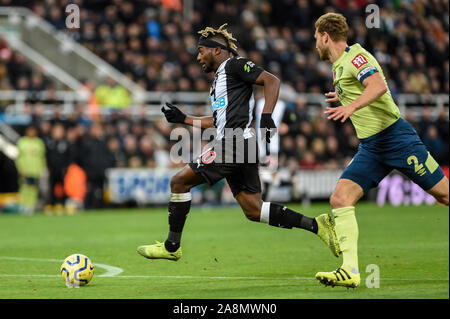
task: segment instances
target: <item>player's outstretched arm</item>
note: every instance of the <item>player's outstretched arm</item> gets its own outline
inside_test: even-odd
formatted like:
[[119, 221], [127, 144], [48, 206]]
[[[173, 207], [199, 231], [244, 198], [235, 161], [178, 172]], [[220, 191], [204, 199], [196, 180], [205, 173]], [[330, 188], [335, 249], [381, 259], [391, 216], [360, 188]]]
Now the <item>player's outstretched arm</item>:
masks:
[[278, 99], [280, 86], [281, 81], [274, 75], [264, 70], [256, 79], [254, 83], [255, 84], [264, 86], [264, 94], [265, 104], [262, 113], [266, 113], [271, 114], [273, 111]]
[[196, 117], [187, 115], [186, 119], [185, 120], [185, 124], [187, 124], [195, 127], [206, 128], [210, 128], [214, 127], [214, 120], [212, 116]]
[[350, 104], [333, 108], [327, 107], [324, 113], [328, 115], [328, 119], [334, 120], [335, 121], [340, 119], [342, 123], [356, 111], [370, 104], [386, 93], [388, 89], [383, 79], [380, 74], [376, 72], [365, 79], [362, 83], [365, 87], [365, 88], [362, 94], [352, 102]]
[[161, 110], [164, 114], [168, 122], [173, 123], [177, 123], [190, 125], [202, 128], [209, 128], [214, 127], [214, 121], [212, 116], [196, 117], [187, 115], [180, 110], [176, 106], [172, 104], [167, 102], [165, 107], [162, 107]]
[[276, 126], [271, 116], [277, 102], [279, 93], [280, 84], [280, 80], [275, 76], [267, 71], [263, 71], [255, 80], [255, 84], [264, 86], [264, 98], [265, 102], [261, 116], [260, 125], [260, 129], [264, 131], [262, 133], [265, 137], [267, 142], [270, 143], [271, 137], [275, 134], [276, 130]]

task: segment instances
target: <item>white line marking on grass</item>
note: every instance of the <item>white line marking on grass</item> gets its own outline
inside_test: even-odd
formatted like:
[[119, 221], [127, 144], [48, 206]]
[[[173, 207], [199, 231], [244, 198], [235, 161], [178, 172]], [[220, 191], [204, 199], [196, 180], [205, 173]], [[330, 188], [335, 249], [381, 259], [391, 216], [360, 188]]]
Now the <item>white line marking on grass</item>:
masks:
[[[121, 275], [119, 276], [114, 276], [114, 278], [119, 278], [128, 279], [132, 278], [163, 279], [191, 279], [222, 280], [317, 280], [312, 277], [266, 277], [260, 276], [261, 277], [228, 276], [205, 276], [183, 275]], [[381, 278], [380, 281], [449, 281], [449, 278]], [[56, 275], [43, 275], [37, 274], [33, 275], [19, 274], [18, 275], [12, 274], [0, 274], [0, 277], [59, 277]], [[104, 276], [97, 276], [100, 277], [106, 277]]]
[[[288, 277], [276, 277], [254, 276], [206, 276], [184, 275], [118, 275], [123, 272], [123, 269], [113, 266], [96, 263], [94, 265], [107, 270], [105, 273], [96, 277], [109, 277], [129, 279], [129, 278], [168, 279], [189, 279], [222, 280], [316, 280], [313, 276], [309, 277], [302, 277], [298, 276]], [[449, 278], [380, 278], [380, 281], [449, 281]], [[24, 257], [14, 257], [0, 256], [0, 259], [24, 261], [51, 262], [61, 262], [64, 260], [56, 259], [30, 258]], [[0, 274], [0, 277], [59, 277], [56, 275], [33, 274]]]
[[53, 275], [35, 274], [0, 274], [0, 277], [38, 277], [42, 278], [55, 277], [60, 277], [57, 275]]
[[[297, 276], [291, 277], [264, 277], [262, 276], [258, 277], [226, 276], [205, 276], [183, 275], [174, 276], [168, 275], [122, 275], [114, 278], [155, 278], [178, 279], [214, 279], [223, 280], [221, 279], [231, 280], [235, 279], [236, 280], [317, 280], [313, 277], [301, 277]], [[380, 281], [435, 281], [449, 281], [449, 278], [380, 278]]]
[[[94, 266], [97, 267], [105, 269], [106, 271], [105, 273], [97, 276], [98, 277], [113, 277], [118, 275], [123, 272], [123, 269], [114, 266], [103, 264], [98, 263], [94, 263]], [[23, 261], [47, 262], [58, 262], [60, 263], [64, 260], [56, 259], [32, 258], [22, 257], [16, 257], [0, 256], [0, 259], [12, 260]]]

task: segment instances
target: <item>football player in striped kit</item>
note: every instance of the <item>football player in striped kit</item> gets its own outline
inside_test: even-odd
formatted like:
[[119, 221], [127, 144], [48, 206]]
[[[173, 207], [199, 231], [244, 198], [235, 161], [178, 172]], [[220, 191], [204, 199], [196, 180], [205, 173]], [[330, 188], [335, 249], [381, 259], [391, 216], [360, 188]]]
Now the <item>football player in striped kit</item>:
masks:
[[255, 103], [253, 93], [253, 84], [264, 86], [264, 104], [259, 126], [268, 143], [275, 132], [276, 127], [271, 116], [278, 99], [280, 80], [251, 61], [238, 55], [234, 37], [225, 28], [225, 24], [217, 29], [208, 27], [199, 32], [198, 51], [197, 60], [205, 73], [214, 72], [215, 77], [210, 90], [212, 116], [195, 117], [185, 114], [175, 106], [169, 103], [162, 110], [168, 122], [185, 124], [205, 129], [216, 128], [215, 138], [206, 150], [192, 162], [188, 164], [171, 178], [171, 192], [169, 206], [169, 234], [164, 243], [156, 242], [156, 244], [139, 246], [137, 252], [148, 259], [159, 259], [178, 260], [182, 254], [180, 243], [182, 232], [191, 204], [191, 188], [206, 183], [212, 185], [223, 178], [227, 180], [234, 197], [240, 205], [246, 217], [252, 221], [267, 223], [272, 226], [284, 228], [302, 228], [315, 234], [327, 244], [336, 257], [341, 253], [337, 243], [331, 214], [324, 214], [315, 218], [307, 217], [280, 204], [265, 202], [261, 199], [261, 184], [258, 172], [258, 160], [256, 136], [252, 123]]

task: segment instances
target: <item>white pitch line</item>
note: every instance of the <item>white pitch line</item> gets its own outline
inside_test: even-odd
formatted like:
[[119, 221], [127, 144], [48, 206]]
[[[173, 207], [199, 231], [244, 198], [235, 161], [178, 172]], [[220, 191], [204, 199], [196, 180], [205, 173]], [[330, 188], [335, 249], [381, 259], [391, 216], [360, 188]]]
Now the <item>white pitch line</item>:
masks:
[[58, 275], [54, 275], [36, 274], [0, 274], [0, 277], [40, 277], [44, 278], [51, 277], [59, 277]]
[[[121, 268], [104, 264], [95, 263], [94, 265], [107, 270], [107, 272], [96, 277], [110, 277], [127, 279], [128, 278], [143, 278], [156, 279], [160, 278], [169, 279], [196, 279], [219, 280], [317, 280], [313, 277], [301, 277], [297, 276], [291, 277], [275, 277], [253, 276], [206, 276], [184, 275], [118, 275], [124, 271]], [[449, 281], [449, 278], [380, 278], [380, 281]], [[22, 257], [16, 257], [0, 256], [0, 259], [24, 261], [51, 262], [61, 262], [64, 260], [56, 259], [32, 258]], [[0, 274], [0, 277], [59, 277], [56, 275], [52, 275], [36, 274], [32, 275], [22, 274]]]
[[[231, 276], [198, 276], [180, 275], [176, 276], [166, 275], [121, 275], [119, 276], [114, 276], [114, 278], [119, 278], [128, 279], [132, 278], [165, 279], [190, 279], [225, 280], [316, 280], [312, 277], [297, 277], [299, 276], [291, 277], [253, 277]], [[380, 278], [380, 281], [449, 281], [449, 278]], [[59, 277], [56, 275], [52, 275], [36, 274], [32, 275], [22, 274], [0, 274], [0, 277], [40, 277], [44, 278], [49, 277]]]
[[[220, 279], [231, 280], [286, 280], [317, 280], [313, 277], [301, 277], [297, 276], [291, 277], [262, 277], [264, 276], [256, 277], [228, 276], [208, 276], [180, 275], [176, 276], [164, 275], [121, 275], [114, 278], [156, 278], [179, 279], [215, 279], [222, 280]], [[449, 278], [380, 278], [380, 281], [435, 281], [449, 281]]]
[[[103, 264], [98, 263], [94, 263], [94, 266], [97, 267], [105, 269], [106, 271], [105, 273], [97, 276], [98, 277], [113, 277], [118, 275], [123, 272], [123, 269], [114, 266]], [[22, 257], [16, 257], [0, 256], [0, 259], [13, 260], [22, 261], [26, 261], [47, 262], [56, 262], [60, 263], [64, 260], [56, 259], [32, 258]]]

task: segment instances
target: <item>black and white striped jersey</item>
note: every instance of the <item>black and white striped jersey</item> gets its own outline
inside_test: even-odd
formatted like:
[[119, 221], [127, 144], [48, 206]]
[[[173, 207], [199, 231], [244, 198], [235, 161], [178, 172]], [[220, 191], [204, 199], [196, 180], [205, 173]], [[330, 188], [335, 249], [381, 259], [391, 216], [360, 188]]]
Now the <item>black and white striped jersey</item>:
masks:
[[216, 129], [214, 140], [203, 149], [203, 153], [197, 158], [197, 164], [201, 165], [208, 162], [232, 164], [247, 163], [258, 163], [258, 154], [255, 130], [251, 127], [255, 102], [253, 91], [253, 84], [264, 69], [257, 66], [251, 61], [241, 57], [236, 58], [230, 58], [221, 63], [215, 73], [215, 77], [210, 90], [211, 105], [213, 113], [214, 125]]
[[263, 70], [261, 67], [257, 66], [251, 61], [242, 57], [237, 57], [228, 59], [221, 64], [215, 73], [215, 78], [210, 89], [211, 106], [213, 111], [214, 125], [217, 129], [216, 140], [227, 139], [226, 129], [242, 129], [243, 133], [243, 138], [246, 139], [254, 136], [250, 128], [253, 117], [253, 113], [255, 102], [253, 91], [253, 84]]

